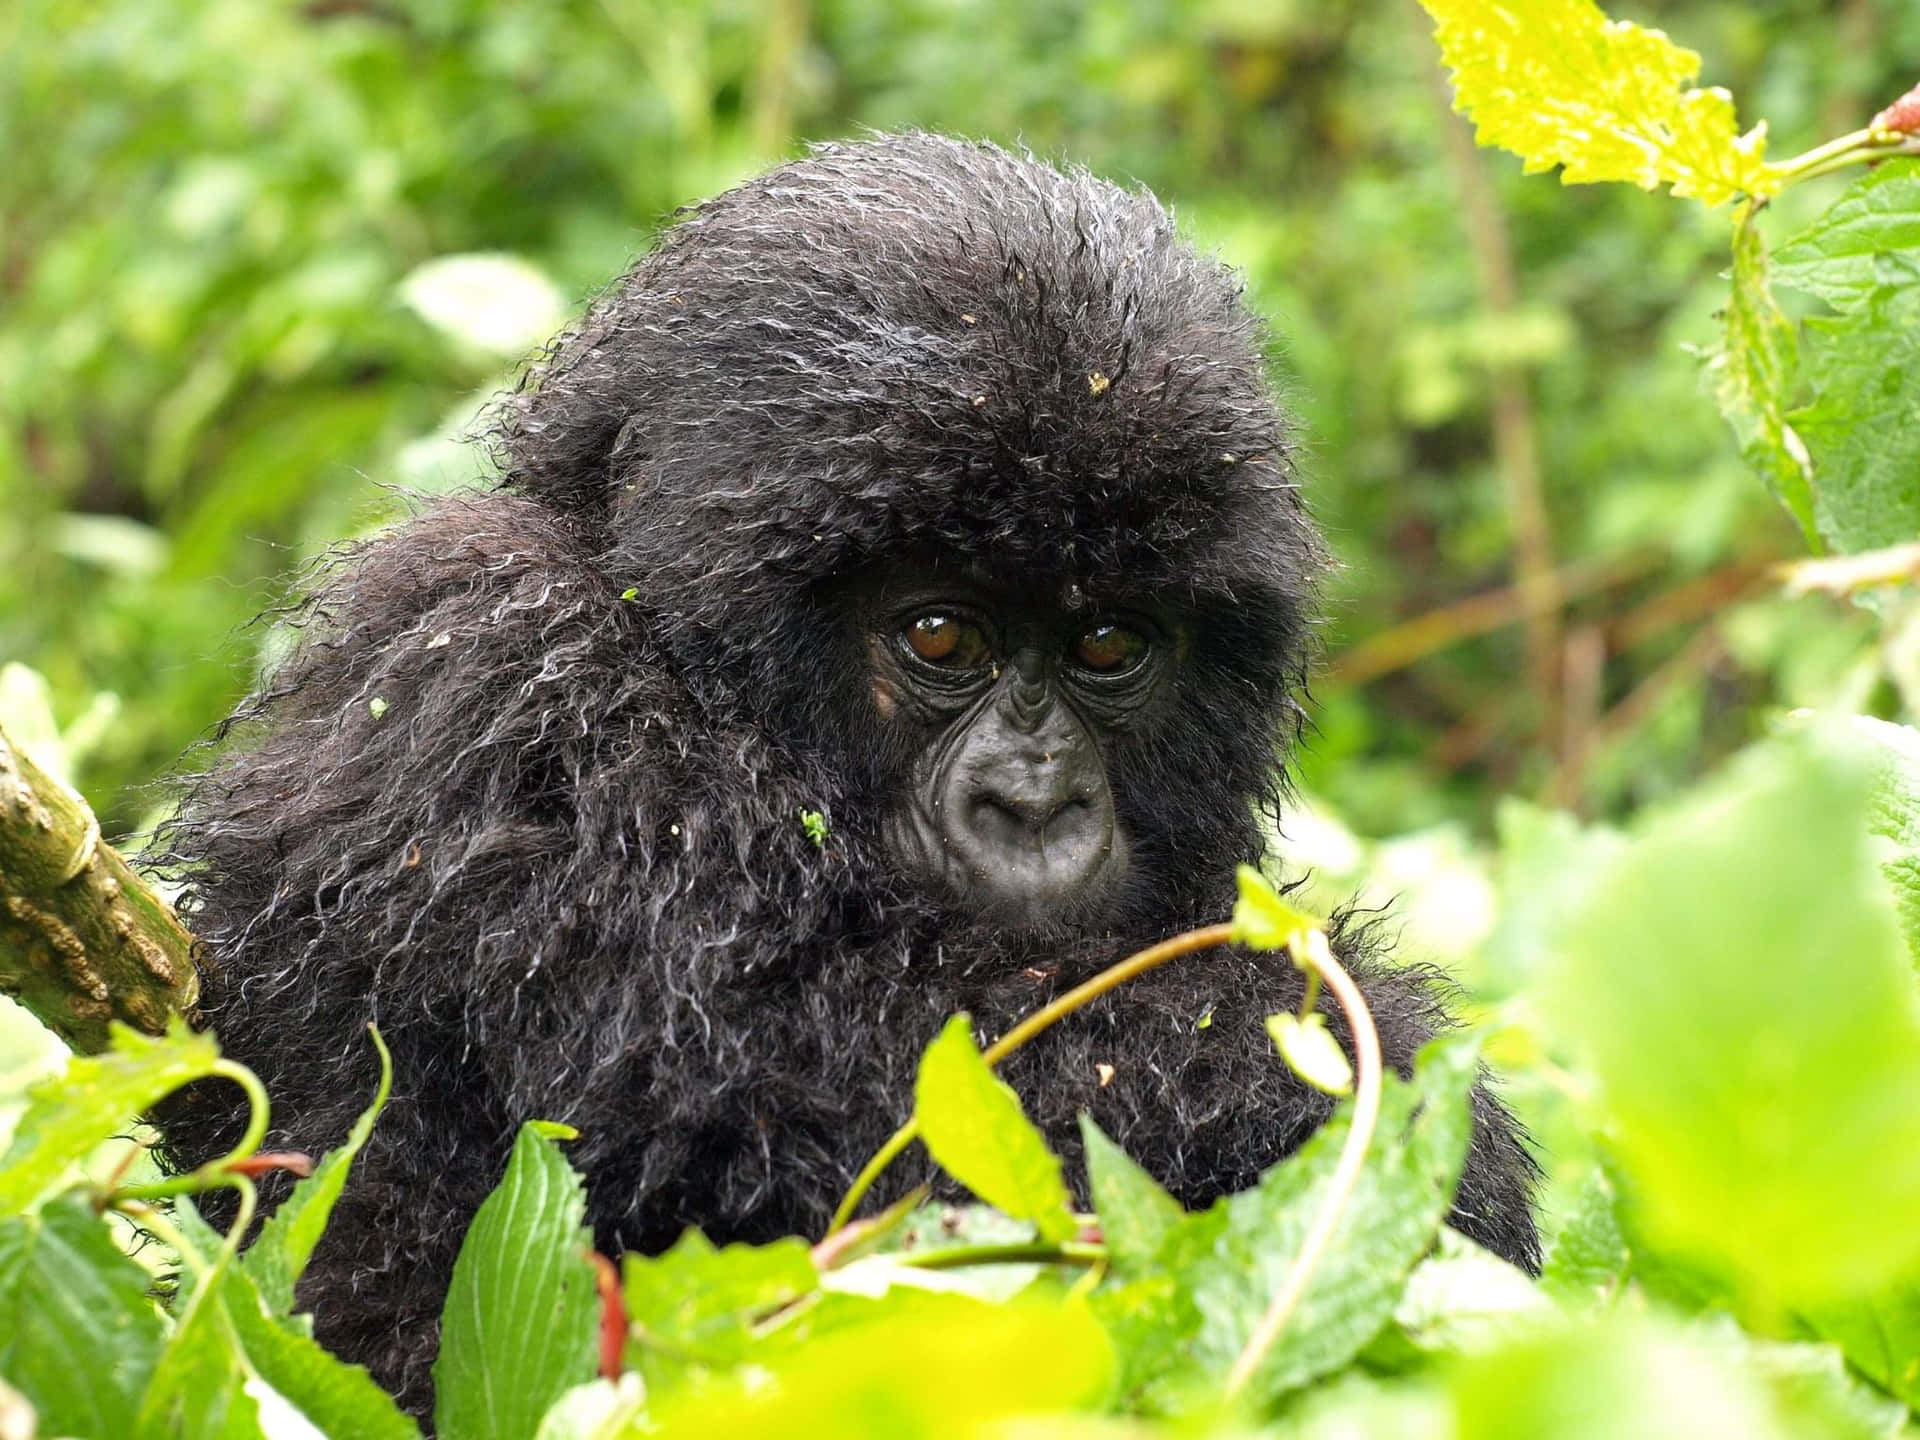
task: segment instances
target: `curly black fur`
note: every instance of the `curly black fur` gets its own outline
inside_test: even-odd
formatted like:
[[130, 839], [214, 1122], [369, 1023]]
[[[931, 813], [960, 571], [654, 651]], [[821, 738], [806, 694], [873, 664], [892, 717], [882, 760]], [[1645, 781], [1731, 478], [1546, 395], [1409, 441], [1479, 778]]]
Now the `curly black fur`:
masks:
[[[515, 1125], [532, 1116], [574, 1123], [600, 1245], [659, 1249], [692, 1224], [725, 1241], [819, 1232], [854, 1172], [909, 1108], [915, 1059], [948, 1014], [967, 1009], [985, 1037], [1137, 946], [1227, 914], [1234, 863], [1255, 858], [1284, 784], [1276, 758], [1295, 737], [1321, 549], [1296, 492], [1286, 437], [1261, 369], [1259, 332], [1227, 270], [1189, 250], [1152, 197], [984, 146], [916, 135], [825, 147], [693, 210], [551, 350], [503, 412], [499, 490], [443, 502], [342, 558], [307, 604], [302, 643], [233, 720], [236, 743], [193, 785], [170, 848], [191, 883], [186, 909], [207, 945], [202, 1014], [275, 1098], [274, 1144], [319, 1151], [337, 1143], [374, 1086], [366, 1022], [377, 1021], [396, 1055], [396, 1089], [301, 1291], [324, 1339], [424, 1410], [440, 1300], [466, 1218], [497, 1178]], [[1014, 935], [965, 920], [894, 873], [879, 845], [883, 803], [903, 770], [835, 596], [872, 567], [946, 552], [1076, 581], [1104, 601], [1150, 592], [1194, 621], [1171, 717], [1110, 755], [1116, 804], [1133, 846], [1132, 884], [1094, 923]], [[1261, 1019], [1299, 999], [1289, 964], [1222, 950], [1145, 978], [1050, 1032], [1006, 1067], [1036, 1118], [1068, 1152], [1082, 1107], [1190, 1204], [1245, 1186], [1322, 1122], [1330, 1105], [1275, 1062]], [[1521, 1265], [1537, 1264], [1526, 1149], [1507, 1114], [1486, 1093], [1454, 1222]], [[1354, 946], [1389, 1059], [1399, 1069], [1445, 1018], [1432, 976], [1384, 965]], [[187, 1166], [231, 1142], [239, 1122], [230, 1092], [203, 1087], [162, 1114], [170, 1163]], [[831, 834], [817, 847], [799, 819], [819, 810]]]

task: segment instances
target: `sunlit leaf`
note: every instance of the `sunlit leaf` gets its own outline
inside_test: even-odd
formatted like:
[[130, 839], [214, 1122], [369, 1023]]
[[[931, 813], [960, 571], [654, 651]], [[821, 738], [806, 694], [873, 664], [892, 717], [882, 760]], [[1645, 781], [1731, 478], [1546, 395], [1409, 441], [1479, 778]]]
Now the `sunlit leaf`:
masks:
[[1457, 107], [1474, 120], [1480, 142], [1518, 153], [1530, 174], [1560, 166], [1565, 184], [1623, 180], [1650, 190], [1664, 184], [1713, 206], [1744, 194], [1771, 195], [1779, 184], [1763, 165], [1765, 126], [1738, 135], [1731, 97], [1723, 90], [1691, 88], [1700, 68], [1700, 56], [1673, 43], [1662, 32], [1610, 19], [1590, 0], [1421, 0], [1436, 22], [1436, 37], [1453, 76]]
[[979, 1197], [1012, 1216], [1034, 1222], [1044, 1240], [1070, 1240], [1077, 1228], [1058, 1159], [1024, 1114], [1015, 1091], [997, 1078], [981, 1058], [966, 1015], [955, 1015], [922, 1058], [915, 1091], [915, 1113], [925, 1145], [938, 1163]]

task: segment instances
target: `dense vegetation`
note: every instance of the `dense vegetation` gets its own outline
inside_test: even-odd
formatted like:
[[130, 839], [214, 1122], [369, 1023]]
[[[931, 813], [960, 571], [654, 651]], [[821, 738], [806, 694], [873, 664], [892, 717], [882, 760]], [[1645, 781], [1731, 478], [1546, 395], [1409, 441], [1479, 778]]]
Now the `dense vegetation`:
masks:
[[[1316, 506], [1343, 561], [1301, 811], [1282, 850], [1314, 879], [1294, 905], [1399, 893], [1410, 950], [1456, 964], [1484, 1026], [1398, 1083], [1286, 1016], [1271, 1025], [1287, 1062], [1357, 1096], [1335, 1124], [1254, 1190], [1188, 1216], [1098, 1134], [1087, 1136], [1097, 1215], [1071, 1214], [1057, 1166], [958, 1024], [931, 1047], [908, 1112], [935, 1158], [995, 1209], [890, 1214], [835, 1235], [715, 1252], [698, 1237], [616, 1274], [585, 1255], [563, 1131], [531, 1126], [469, 1239], [447, 1319], [440, 1426], [445, 1435], [1163, 1433], [1388, 1434], [1899, 1435], [1920, 1406], [1920, 773], [1913, 577], [1920, 572], [1920, 157], [1918, 18], [1898, 4], [1665, 4], [1633, 12], [1706, 51], [1705, 76], [1739, 98], [1695, 89], [1696, 58], [1579, 0], [1540, 0], [1517, 31], [1474, 0], [1429, 0], [1462, 109], [1526, 165], [1475, 150], [1449, 111], [1431, 25], [1410, 5], [668, 5], [27, 2], [4, 38], [0, 189], [0, 657], [0, 721], [124, 832], [164, 800], [151, 780], [242, 686], [269, 636], [240, 628], [312, 550], [394, 513], [394, 490], [463, 484], [482, 462], [455, 442], [515, 361], [640, 245], [655, 216], [814, 135], [907, 122], [1015, 138], [1150, 182], [1249, 274], [1309, 440]], [[33, 1092], [0, 1165], [0, 1434], [408, 1433], [382, 1395], [307, 1339], [290, 1296], [352, 1157], [328, 1156], [243, 1256], [174, 1197], [300, 1162], [253, 1151], [169, 1182], [108, 1136], [169, 1087], [231, 1066], [184, 1033], [78, 1061]], [[1442, 1228], [1476, 1052], [1497, 1062], [1545, 1147], [1550, 1262], [1538, 1286]], [[1238, 932], [1340, 982], [1305, 915], [1249, 877]], [[17, 1011], [0, 1035], [10, 1093], [52, 1057]], [[164, 1311], [149, 1298], [150, 1268], [179, 1275]]]

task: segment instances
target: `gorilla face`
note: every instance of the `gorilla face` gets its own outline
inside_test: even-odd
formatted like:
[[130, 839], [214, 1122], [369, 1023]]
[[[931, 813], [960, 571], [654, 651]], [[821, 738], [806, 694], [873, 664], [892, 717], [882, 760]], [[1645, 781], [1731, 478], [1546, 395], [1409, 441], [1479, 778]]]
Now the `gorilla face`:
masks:
[[1175, 631], [1155, 606], [1096, 606], [1071, 582], [1054, 593], [973, 574], [941, 580], [922, 572], [897, 576], [865, 607], [864, 644], [871, 670], [874, 707], [907, 759], [896, 779], [884, 836], [895, 864], [959, 907], [1004, 926], [1039, 928], [1083, 918], [1114, 892], [1128, 873], [1130, 844], [1117, 810], [1110, 766], [1120, 737], [1149, 723], [1176, 670]]

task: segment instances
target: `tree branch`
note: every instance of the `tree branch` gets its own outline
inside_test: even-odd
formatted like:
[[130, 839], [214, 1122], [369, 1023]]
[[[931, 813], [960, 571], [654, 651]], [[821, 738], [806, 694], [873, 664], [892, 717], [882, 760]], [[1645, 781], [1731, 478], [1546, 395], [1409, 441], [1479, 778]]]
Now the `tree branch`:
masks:
[[161, 1033], [170, 1015], [188, 1010], [197, 994], [193, 939], [169, 906], [99, 835], [98, 823], [83, 799], [38, 766], [0, 730], [0, 992], [15, 997], [75, 1051], [90, 1053], [106, 1049], [109, 1023], [116, 1019], [148, 1034]]

